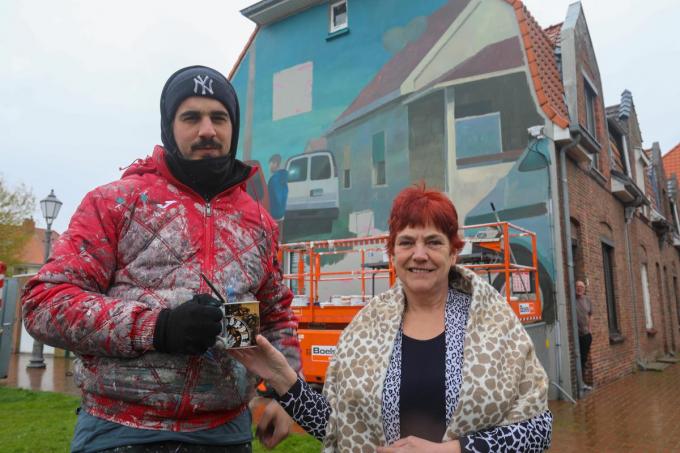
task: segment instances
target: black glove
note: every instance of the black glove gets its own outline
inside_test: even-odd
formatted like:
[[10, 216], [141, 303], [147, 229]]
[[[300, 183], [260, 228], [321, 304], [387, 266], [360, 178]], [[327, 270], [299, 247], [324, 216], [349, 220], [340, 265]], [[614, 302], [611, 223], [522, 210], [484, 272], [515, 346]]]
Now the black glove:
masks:
[[215, 344], [216, 338], [222, 331], [222, 312], [218, 307], [222, 305], [218, 300], [207, 294], [200, 294], [172, 309], [163, 309], [159, 314], [155, 328], [153, 344], [155, 349], [160, 352], [199, 355]]

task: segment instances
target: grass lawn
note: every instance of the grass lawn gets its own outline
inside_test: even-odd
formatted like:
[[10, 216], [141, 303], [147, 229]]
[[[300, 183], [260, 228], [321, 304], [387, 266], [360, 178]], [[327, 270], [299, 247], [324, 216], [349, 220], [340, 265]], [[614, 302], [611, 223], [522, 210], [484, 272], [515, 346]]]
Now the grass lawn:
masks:
[[[0, 453], [37, 453], [68, 452], [76, 420], [75, 410], [79, 404], [79, 398], [51, 392], [34, 392], [22, 389], [0, 387]], [[254, 443], [254, 452], [298, 452], [303, 453], [320, 452], [320, 443], [308, 435], [292, 435], [273, 450], [267, 450], [256, 441]]]

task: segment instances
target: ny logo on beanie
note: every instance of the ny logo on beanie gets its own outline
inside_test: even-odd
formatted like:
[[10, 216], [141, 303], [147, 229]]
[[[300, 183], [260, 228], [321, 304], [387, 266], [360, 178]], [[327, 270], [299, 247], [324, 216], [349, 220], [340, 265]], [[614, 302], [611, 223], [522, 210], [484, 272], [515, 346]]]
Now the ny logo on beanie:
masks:
[[202, 89], [201, 95], [205, 96], [207, 91], [210, 95], [214, 95], [213, 88], [212, 89], [213, 84], [213, 80], [206, 74], [203, 78], [199, 75], [193, 78], [194, 84], [194, 93], [198, 94], [199, 84]]

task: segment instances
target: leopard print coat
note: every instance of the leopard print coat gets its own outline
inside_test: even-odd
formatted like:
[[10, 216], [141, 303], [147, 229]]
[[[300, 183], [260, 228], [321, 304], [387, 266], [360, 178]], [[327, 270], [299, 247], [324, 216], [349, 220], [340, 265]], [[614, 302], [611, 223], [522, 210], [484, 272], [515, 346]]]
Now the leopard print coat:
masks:
[[[463, 380], [460, 390], [458, 403], [442, 440], [449, 441], [490, 427], [507, 425], [532, 418], [547, 411], [548, 378], [535, 353], [532, 341], [504, 298], [490, 285], [473, 272], [459, 266], [453, 266], [449, 278], [451, 287], [472, 296], [464, 344]], [[324, 452], [348, 451], [373, 452], [376, 446], [386, 445], [386, 438], [383, 426], [382, 401], [383, 387], [393, 348], [403, 315], [405, 299], [401, 283], [397, 282], [391, 289], [373, 298], [343, 332], [335, 355], [327, 371], [324, 394], [331, 408], [324, 441]]]

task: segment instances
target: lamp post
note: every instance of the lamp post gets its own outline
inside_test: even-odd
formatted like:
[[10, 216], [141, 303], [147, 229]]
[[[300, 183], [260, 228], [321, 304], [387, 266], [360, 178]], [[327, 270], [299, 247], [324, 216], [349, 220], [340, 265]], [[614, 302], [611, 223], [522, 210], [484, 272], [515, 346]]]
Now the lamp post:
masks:
[[[45, 233], [45, 263], [49, 259], [51, 248], [51, 225], [56, 218], [63, 203], [55, 196], [53, 188], [49, 195], [44, 199], [40, 201], [41, 210], [47, 226]], [[43, 343], [34, 339], [32, 355], [27, 368], [44, 368], [46, 367], [43, 356]]]

